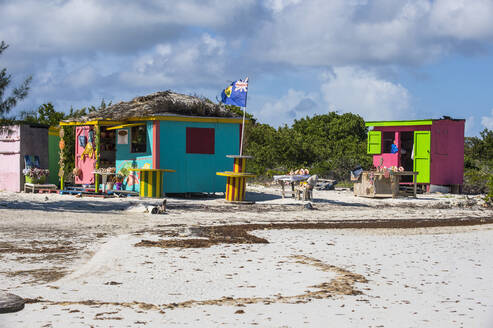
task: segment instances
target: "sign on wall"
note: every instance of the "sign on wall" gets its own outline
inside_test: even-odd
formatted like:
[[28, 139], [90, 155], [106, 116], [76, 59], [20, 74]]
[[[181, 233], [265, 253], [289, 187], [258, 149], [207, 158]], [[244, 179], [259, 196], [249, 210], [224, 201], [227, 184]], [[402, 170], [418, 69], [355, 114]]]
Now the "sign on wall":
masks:
[[125, 129], [119, 129], [117, 133], [118, 137], [117, 138], [117, 143], [120, 144], [128, 144], [128, 131]]

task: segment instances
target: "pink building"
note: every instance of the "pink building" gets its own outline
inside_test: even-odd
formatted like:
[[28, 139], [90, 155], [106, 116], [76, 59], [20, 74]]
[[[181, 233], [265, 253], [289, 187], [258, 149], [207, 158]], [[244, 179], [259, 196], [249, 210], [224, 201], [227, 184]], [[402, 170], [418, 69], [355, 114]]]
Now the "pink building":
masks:
[[24, 175], [21, 173], [24, 168], [24, 155], [39, 156], [41, 168], [49, 168], [48, 147], [48, 127], [43, 125], [29, 124], [19, 124], [21, 125], [4, 126], [0, 126], [0, 191], [8, 191], [19, 192], [23, 189], [24, 181]]
[[[402, 121], [379, 121], [367, 122], [366, 126], [373, 127], [368, 136], [368, 153], [373, 155], [373, 163], [375, 167], [382, 166], [389, 167], [393, 166], [402, 167], [407, 171], [418, 171], [417, 182], [428, 186], [433, 185], [456, 186], [462, 187], [463, 182], [464, 160], [464, 133], [465, 119], [445, 119]], [[394, 153], [390, 152], [393, 142], [397, 145], [398, 151]]]

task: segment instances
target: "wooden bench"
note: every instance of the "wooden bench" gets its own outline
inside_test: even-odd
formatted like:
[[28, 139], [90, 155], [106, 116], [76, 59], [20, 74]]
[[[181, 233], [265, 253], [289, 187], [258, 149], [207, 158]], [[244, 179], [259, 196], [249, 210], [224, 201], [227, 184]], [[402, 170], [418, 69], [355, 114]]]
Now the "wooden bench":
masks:
[[24, 186], [24, 192], [26, 193], [30, 191], [30, 192], [34, 193], [37, 191], [41, 193], [46, 192], [57, 192], [57, 186], [53, 184], [41, 184], [25, 183]]

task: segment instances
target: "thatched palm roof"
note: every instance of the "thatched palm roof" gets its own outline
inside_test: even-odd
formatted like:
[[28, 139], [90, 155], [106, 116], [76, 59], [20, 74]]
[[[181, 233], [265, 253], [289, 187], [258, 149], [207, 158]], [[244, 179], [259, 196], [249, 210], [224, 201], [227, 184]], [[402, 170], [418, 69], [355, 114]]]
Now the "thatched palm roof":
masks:
[[127, 102], [121, 102], [100, 110], [89, 113], [81, 117], [67, 120], [66, 122], [78, 122], [100, 120], [123, 121], [134, 118], [168, 115], [199, 116], [214, 117], [236, 117], [236, 115], [228, 110], [222, 105], [213, 103], [207, 99], [176, 93], [168, 90], [168, 91], [157, 92], [146, 96], [137, 97]]

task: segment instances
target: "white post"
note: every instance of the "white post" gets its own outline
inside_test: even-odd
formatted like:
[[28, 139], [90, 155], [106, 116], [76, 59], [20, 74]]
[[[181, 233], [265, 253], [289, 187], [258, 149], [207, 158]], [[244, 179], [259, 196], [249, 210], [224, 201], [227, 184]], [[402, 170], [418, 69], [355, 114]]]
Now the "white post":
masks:
[[242, 156], [243, 145], [243, 141], [245, 128], [245, 119], [246, 111], [246, 107], [244, 107], [243, 119], [242, 126], [241, 142], [240, 145], [240, 156]]

